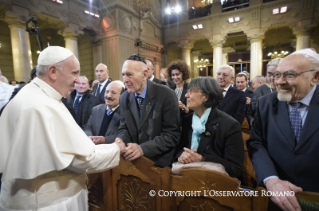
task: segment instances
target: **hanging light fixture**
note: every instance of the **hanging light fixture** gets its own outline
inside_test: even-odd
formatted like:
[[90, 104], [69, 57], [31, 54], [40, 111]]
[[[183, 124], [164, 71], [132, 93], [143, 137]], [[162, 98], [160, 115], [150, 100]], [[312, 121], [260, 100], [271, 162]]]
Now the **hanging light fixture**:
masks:
[[[282, 50], [281, 46], [280, 41], [277, 41], [277, 42], [274, 48], [273, 52], [269, 52], [268, 55], [269, 57], [270, 55], [271, 59], [279, 58], [283, 58], [290, 52]], [[277, 39], [279, 35], [278, 32], [278, 27], [277, 30], [277, 37], [276, 35]]]
[[202, 71], [202, 67], [203, 68], [210, 64], [208, 59], [202, 59], [204, 58], [200, 59], [201, 60], [198, 59], [194, 60], [194, 62], [197, 66], [198, 69], [199, 67]]

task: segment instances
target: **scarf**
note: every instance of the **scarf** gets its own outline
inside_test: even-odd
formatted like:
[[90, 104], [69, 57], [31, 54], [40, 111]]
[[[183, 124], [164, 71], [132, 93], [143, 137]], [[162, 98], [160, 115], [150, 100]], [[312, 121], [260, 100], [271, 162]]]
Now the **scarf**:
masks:
[[191, 150], [194, 150], [198, 148], [200, 140], [200, 134], [202, 134], [206, 129], [205, 125], [207, 121], [209, 115], [211, 111], [211, 108], [207, 108], [204, 112], [202, 116], [200, 118], [194, 111], [192, 121], [192, 128], [193, 130], [191, 144]]

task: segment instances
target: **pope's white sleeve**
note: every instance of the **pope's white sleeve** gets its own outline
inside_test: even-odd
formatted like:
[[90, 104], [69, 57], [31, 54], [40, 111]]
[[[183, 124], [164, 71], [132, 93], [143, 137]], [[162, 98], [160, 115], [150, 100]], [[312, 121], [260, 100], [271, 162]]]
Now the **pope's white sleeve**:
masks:
[[120, 157], [120, 149], [117, 144], [113, 143], [115, 144], [104, 144], [96, 145], [95, 149], [93, 153], [86, 157], [80, 156], [75, 156], [72, 162], [68, 168], [69, 170], [81, 173], [95, 173], [103, 171], [110, 169], [119, 165]]

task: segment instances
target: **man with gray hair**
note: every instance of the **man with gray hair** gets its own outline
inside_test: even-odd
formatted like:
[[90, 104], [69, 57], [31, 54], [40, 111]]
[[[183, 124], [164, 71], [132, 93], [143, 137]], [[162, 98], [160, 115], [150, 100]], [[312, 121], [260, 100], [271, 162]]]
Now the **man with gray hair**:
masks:
[[243, 123], [245, 116], [246, 102], [246, 98], [245, 93], [235, 88], [231, 87], [231, 83], [234, 77], [235, 73], [234, 69], [232, 66], [226, 65], [221, 65], [217, 71], [217, 80], [220, 86], [223, 91], [223, 95], [224, 97], [221, 103], [218, 107], [219, 110], [223, 111], [231, 116], [235, 119], [241, 124]]
[[[293, 53], [282, 60], [272, 75], [278, 92], [269, 94], [259, 99], [255, 117], [249, 139], [247, 143], [248, 148], [257, 177], [258, 184], [263, 183], [268, 191], [282, 193], [290, 191], [297, 193], [303, 191], [308, 191], [319, 192], [319, 162], [317, 162], [319, 149], [319, 126], [318, 122], [319, 116], [319, 88], [317, 84], [319, 80], [319, 55], [314, 51], [310, 49], [302, 49]], [[291, 195], [271, 196], [272, 201], [284, 210], [301, 210], [294, 194]]]
[[265, 83], [265, 77], [261, 75], [258, 75], [254, 77], [251, 81], [251, 87], [254, 91], [255, 90], [262, 85], [266, 84]]
[[273, 72], [276, 70], [279, 63], [282, 59], [281, 58], [277, 58], [272, 60], [267, 64], [267, 73], [268, 84], [266, 84], [262, 85], [255, 90], [251, 100], [251, 112], [252, 116], [254, 116], [256, 109], [257, 100], [261, 97], [267, 94], [274, 92], [276, 92], [275, 84], [274, 83]]
[[25, 210], [58, 211], [65, 210], [88, 211], [86, 180], [86, 174], [103, 171], [118, 165], [120, 158], [120, 151], [125, 149], [124, 143], [119, 140], [116, 144], [104, 145], [94, 145], [92, 142], [77, 124], [69, 112], [61, 101], [61, 97], [67, 97], [74, 88], [74, 84], [78, 82], [80, 67], [79, 62], [72, 52], [59, 46], [49, 46], [41, 52], [38, 58], [37, 77], [28, 84], [12, 99], [4, 110], [0, 119], [0, 137], [1, 141], [0, 156], [0, 173], [3, 173], [0, 197], [0, 211]]

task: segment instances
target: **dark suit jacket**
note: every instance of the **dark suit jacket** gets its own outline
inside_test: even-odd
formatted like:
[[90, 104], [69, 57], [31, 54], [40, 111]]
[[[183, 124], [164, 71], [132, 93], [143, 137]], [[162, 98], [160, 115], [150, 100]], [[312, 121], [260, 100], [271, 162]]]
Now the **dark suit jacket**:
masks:
[[[107, 107], [105, 104], [103, 104], [96, 106], [92, 109], [92, 113], [86, 125], [82, 126], [85, 133], [89, 136], [98, 136], [103, 120], [105, 112], [107, 108]], [[105, 143], [113, 143], [116, 137], [117, 132], [120, 122], [121, 117], [120, 114], [120, 110], [118, 107], [114, 112], [112, 119], [109, 125], [105, 134]]]
[[258, 102], [255, 118], [252, 127], [250, 138], [247, 143], [249, 151], [257, 177], [258, 185], [264, 179], [269, 176], [276, 175], [283, 180], [287, 180], [296, 185], [302, 187], [304, 191], [312, 191], [319, 192], [319, 164], [318, 160], [319, 146], [319, 126], [318, 122], [319, 118], [319, 90], [318, 85], [310, 103], [308, 113], [305, 122], [303, 126], [301, 136], [296, 146], [289, 118], [289, 109], [287, 103], [277, 100], [277, 93], [269, 94], [260, 98]]
[[[78, 111], [75, 119], [79, 126], [81, 127], [86, 124], [91, 114], [92, 110], [92, 108], [102, 103], [99, 98], [96, 97], [89, 94], [89, 91], [87, 91], [83, 96], [79, 104]], [[73, 106], [76, 94], [76, 90], [74, 90], [67, 99], [67, 101], [74, 113]]]
[[[253, 118], [251, 114], [251, 104], [246, 104], [246, 115], [244, 115], [248, 118], [247, 119], [250, 126], [250, 122], [251, 123]], [[245, 96], [250, 98], [251, 99], [253, 95], [254, 90], [253, 92], [252, 88], [248, 87], [247, 87], [244, 93], [245, 93]]]
[[97, 97], [103, 102], [104, 104], [105, 100], [104, 97], [106, 88], [107, 86], [107, 85], [112, 81], [108, 79], [108, 80], [105, 85], [100, 91], [100, 94], [97, 96], [96, 95], [97, 90], [98, 86], [98, 83], [94, 85], [93, 89], [92, 90], [92, 95], [96, 96]]
[[[206, 125], [206, 130], [202, 135], [201, 133], [201, 138], [197, 152], [205, 157], [205, 161], [220, 163], [224, 166], [226, 171], [230, 176], [240, 178], [243, 169], [244, 157], [244, 149], [240, 125], [238, 122], [227, 114], [213, 107], [208, 118]], [[192, 120], [193, 114], [185, 115], [182, 125], [182, 133], [181, 137], [180, 142], [177, 149], [176, 159], [180, 156], [183, 151], [183, 148], [186, 147], [190, 149], [191, 145], [192, 135], [193, 130], [192, 127]]]
[[167, 85], [166, 82], [156, 78], [157, 77], [154, 77], [153, 82], [154, 82], [158, 84]]
[[171, 89], [166, 86], [160, 85], [147, 80], [147, 91], [141, 116], [140, 118], [134, 93], [128, 93], [127, 91], [122, 94], [120, 98], [120, 106], [122, 118], [117, 137], [121, 137], [126, 144], [130, 142], [139, 144], [141, 147], [145, 156], [155, 161], [155, 165], [161, 167], [169, 166], [172, 163], [176, 145], [177, 145], [180, 138], [179, 111], [177, 98], [175, 93]]
[[241, 124], [242, 124], [245, 116], [246, 104], [246, 97], [244, 92], [230, 86], [226, 94], [221, 103], [218, 107], [219, 110], [223, 111], [231, 116], [235, 119]]
[[[185, 96], [186, 92], [187, 93], [188, 88], [188, 84], [189, 83], [185, 82], [183, 88], [183, 89], [180, 100], [186, 107], [187, 105], [187, 100]], [[181, 123], [182, 121], [184, 116], [187, 115], [183, 110], [179, 108], [180, 118]], [[174, 90], [176, 89], [176, 84], [171, 88]], [[190, 112], [192, 112], [191, 109]]]

